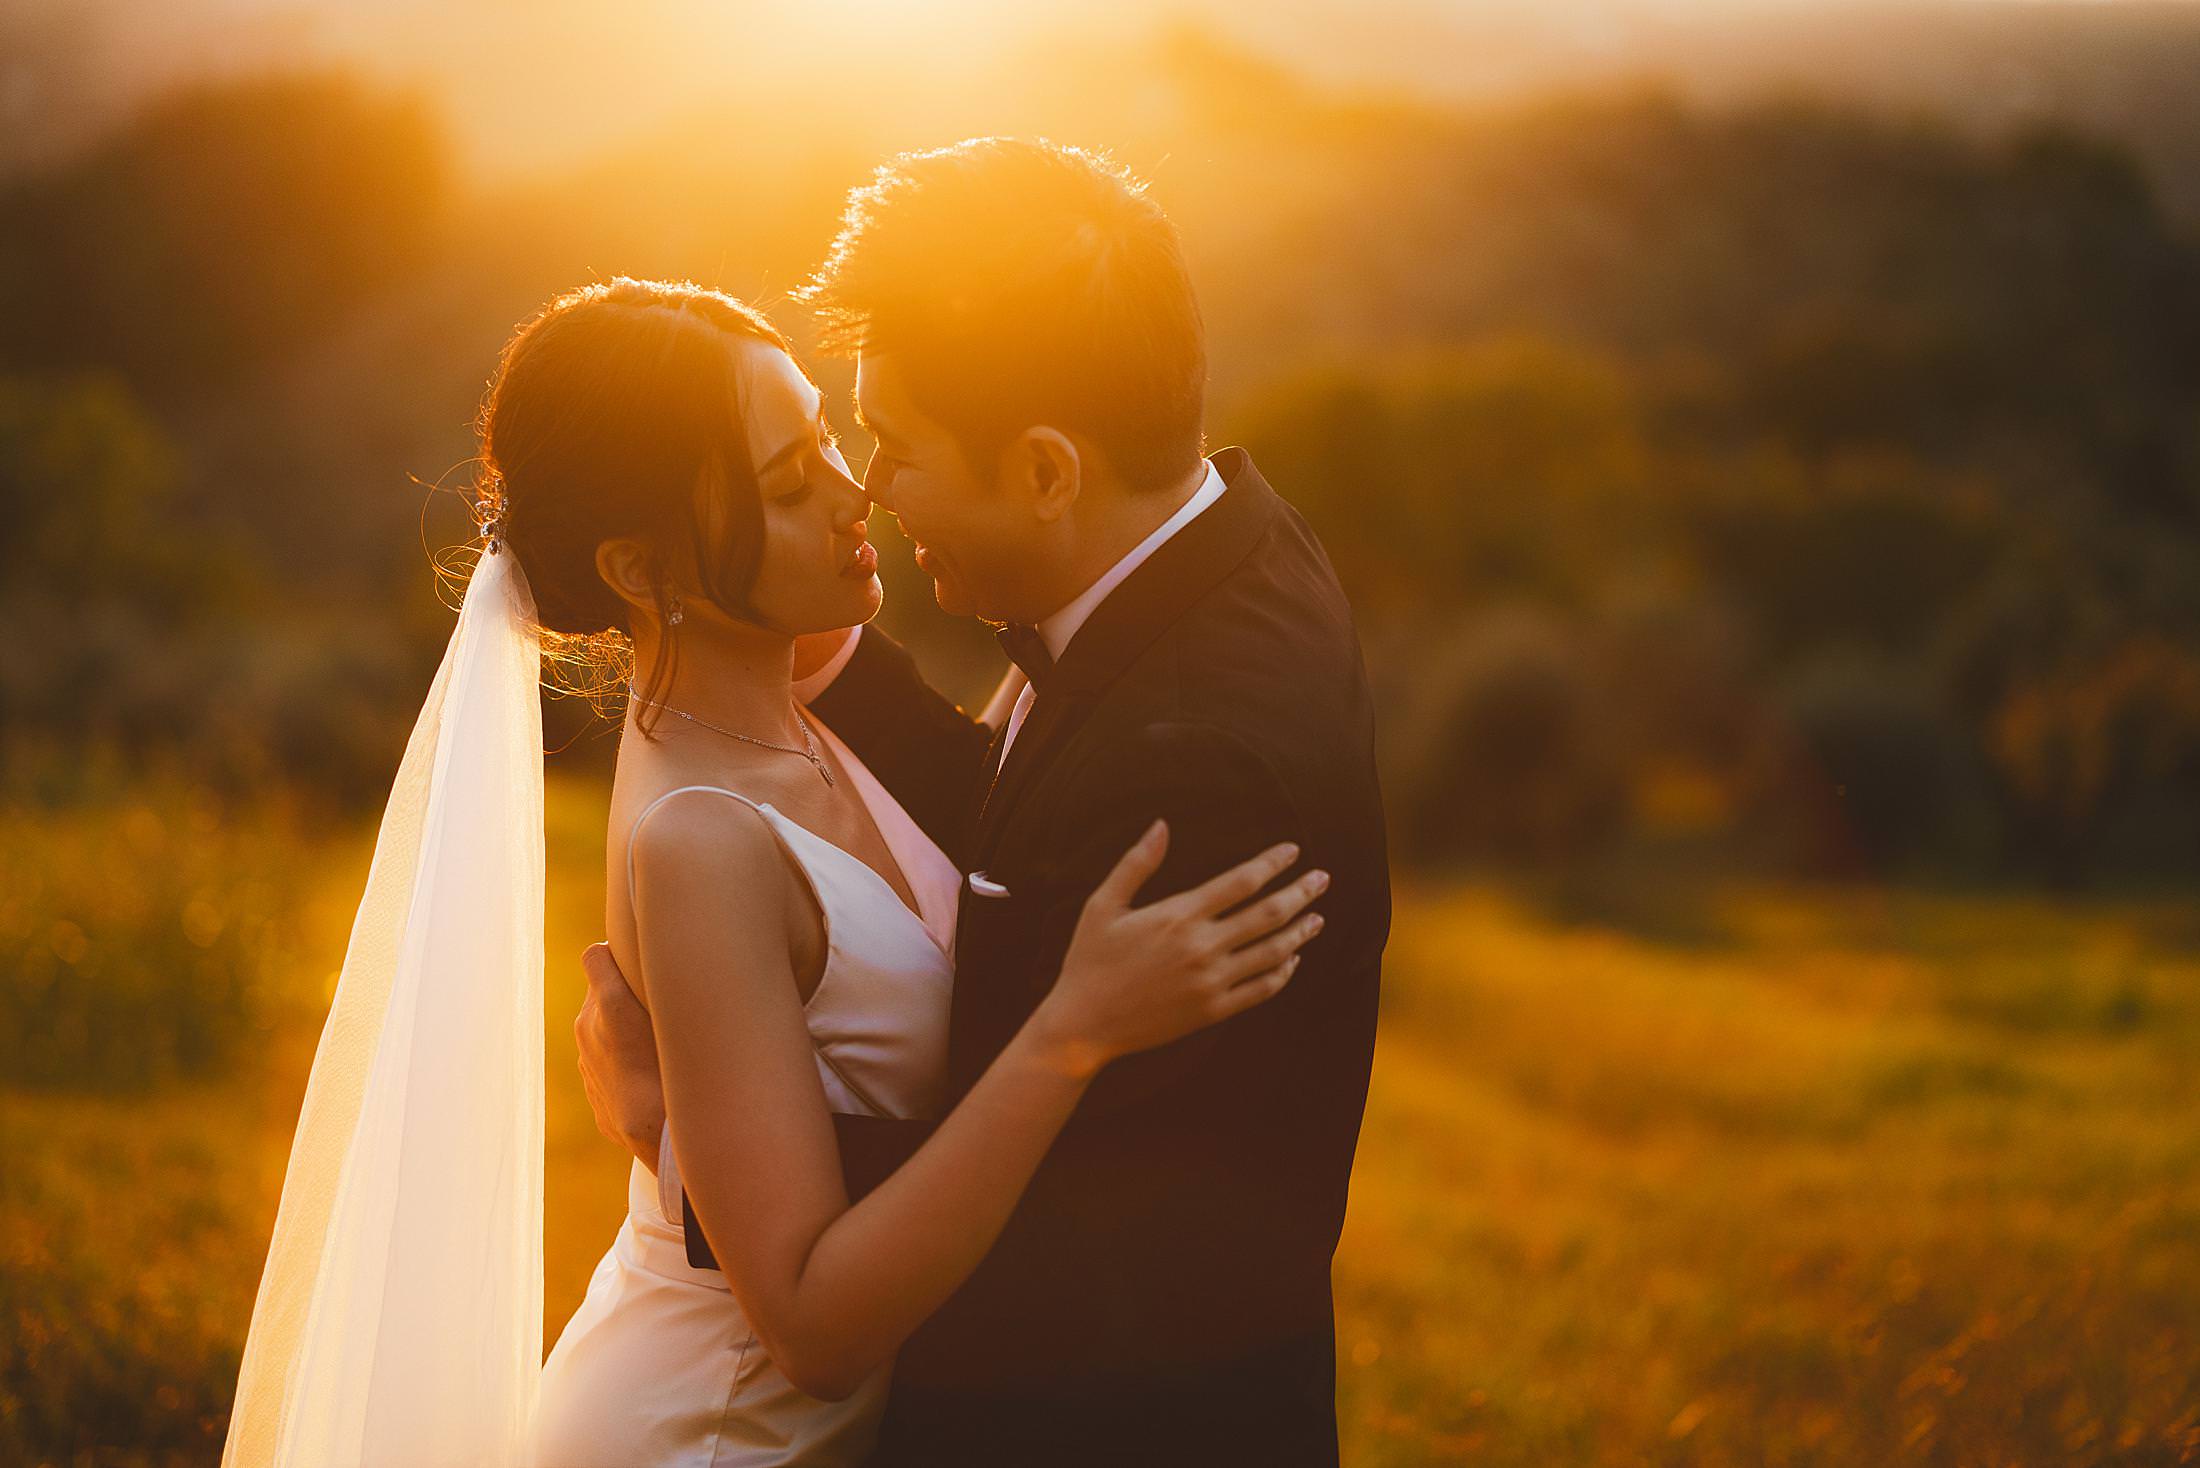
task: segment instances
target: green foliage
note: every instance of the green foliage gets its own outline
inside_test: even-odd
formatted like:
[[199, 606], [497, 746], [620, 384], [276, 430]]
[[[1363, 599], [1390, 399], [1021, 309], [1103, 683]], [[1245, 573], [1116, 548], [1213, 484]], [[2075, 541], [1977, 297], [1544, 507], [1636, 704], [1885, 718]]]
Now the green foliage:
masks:
[[181, 468], [176, 449], [123, 383], [109, 376], [72, 380], [0, 378], [0, 580], [16, 595], [35, 582], [51, 593], [87, 598], [114, 594], [145, 595], [148, 582], [170, 574], [155, 534]]
[[176, 504], [181, 453], [129, 389], [111, 375], [86, 378], [0, 378], [0, 626], [0, 765], [30, 757], [51, 764], [44, 751], [64, 742], [192, 771], [232, 792], [278, 783], [302, 782], [339, 801], [358, 802], [384, 788], [425, 671], [392, 626], [379, 626], [317, 606], [285, 616], [233, 540], [195, 524]]
[[1988, 748], [2022, 813], [2048, 876], [2066, 884], [2102, 866], [2122, 877], [2189, 869], [2200, 859], [2200, 653], [2144, 634], [2119, 639], [2090, 659], [2068, 661], [2021, 682], [1996, 708], [1988, 730]]
[[1253, 393], [1231, 416], [1232, 436], [1254, 446], [1265, 474], [1285, 489], [1325, 540], [1356, 603], [1379, 617], [1438, 613], [1463, 601], [1524, 594], [1577, 602], [1607, 562], [1634, 552], [1651, 519], [1640, 497], [1646, 457], [1640, 410], [1622, 368], [1603, 357], [1533, 337], [1499, 337], [1447, 351], [1352, 365], [1333, 364], [1286, 376]]
[[2142, 494], [2130, 456], [2178, 439], [2200, 368], [2185, 348], [2200, 313], [2200, 263], [2125, 154], [2095, 141], [2034, 133], [1984, 147], [1940, 126], [1892, 123], [1825, 107], [1765, 103], [1717, 114], [1638, 96], [1540, 104], [1455, 121], [1400, 123], [1335, 168], [1329, 195], [1273, 257], [1235, 260], [1217, 275], [1219, 320], [1251, 335], [1255, 354], [1296, 341], [1340, 346], [1355, 354], [1525, 330], [1606, 349], [1649, 365], [1683, 352], [1715, 363], [1725, 412], [1706, 424], [1734, 436], [1770, 431], [1814, 448], [1886, 438], [1925, 453], [1974, 445], [1995, 434], [2065, 436], [2114, 472], [2118, 493]]
[[[270, 986], [295, 965], [298, 885], [288, 852], [298, 838], [294, 825], [270, 813], [236, 816], [189, 788], [138, 784], [125, 795], [53, 812], [50, 793], [34, 802], [12, 801], [0, 821], [0, 866], [11, 874], [0, 900], [0, 1071], [15, 1084], [94, 1091], [137, 1091], [166, 1081], [235, 1070], [264, 1041], [284, 999]], [[34, 782], [19, 773], [12, 788], [22, 797]]]
[[1801, 855], [1814, 869], [1901, 871], [1936, 856], [1975, 846], [1983, 814], [1983, 774], [1976, 748], [1930, 687], [1899, 664], [1868, 655], [1832, 652], [1796, 668], [1779, 691], [1778, 711], [1789, 739], [1773, 796], [1779, 824], [1804, 844]]
[[340, 77], [281, 77], [184, 88], [153, 105], [114, 135], [74, 160], [8, 186], [0, 201], [0, 359], [17, 370], [110, 366], [165, 398], [227, 381], [331, 328], [364, 293], [416, 270], [440, 222], [448, 172], [441, 138], [418, 102], [382, 96]]
[[1477, 619], [1447, 643], [1425, 648], [1416, 658], [1419, 707], [1400, 742], [1409, 747], [1390, 767], [1411, 797], [1401, 803], [1401, 837], [1410, 856], [1439, 866], [1491, 859], [1544, 863], [1578, 857], [1609, 839], [1625, 814], [1622, 769], [1601, 704], [1602, 685], [1583, 645], [1546, 617], [1524, 612]]
[[1815, 461], [1776, 451], [1753, 454], [1676, 488], [1677, 509], [1698, 569], [1750, 620], [1763, 655], [1782, 662], [1832, 646], [1859, 645], [1892, 654], [1913, 651], [1921, 630], [1941, 626], [2002, 554], [2013, 533], [2011, 517], [1998, 502], [1993, 482], [1983, 476], [1938, 472], [1900, 452], [1850, 452]]

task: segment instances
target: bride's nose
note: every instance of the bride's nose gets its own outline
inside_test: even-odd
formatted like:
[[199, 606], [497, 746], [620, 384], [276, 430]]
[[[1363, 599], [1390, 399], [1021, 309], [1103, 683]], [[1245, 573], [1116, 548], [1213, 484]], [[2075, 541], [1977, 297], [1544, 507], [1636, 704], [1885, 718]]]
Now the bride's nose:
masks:
[[872, 506], [872, 501], [861, 486], [851, 479], [844, 482], [845, 502], [842, 509], [841, 522], [845, 528], [860, 532], [864, 527]]

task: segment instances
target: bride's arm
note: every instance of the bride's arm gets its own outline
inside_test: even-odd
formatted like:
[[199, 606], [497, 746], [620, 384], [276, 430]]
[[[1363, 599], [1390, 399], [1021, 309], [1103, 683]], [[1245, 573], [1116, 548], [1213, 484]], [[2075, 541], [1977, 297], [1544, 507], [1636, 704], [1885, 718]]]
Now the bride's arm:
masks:
[[678, 1166], [727, 1279], [775, 1362], [802, 1391], [830, 1399], [851, 1393], [968, 1275], [998, 1235], [1047, 1149], [1102, 1064], [1250, 1008], [1279, 990], [1319, 920], [1299, 913], [1323, 885], [1316, 873], [1250, 905], [1243, 905], [1297, 855], [1280, 847], [1192, 892], [1133, 910], [1128, 902], [1163, 859], [1167, 834], [1157, 825], [1092, 897], [1055, 989], [957, 1108], [903, 1167], [851, 1208], [791, 962], [788, 891], [781, 881], [727, 881], [728, 872], [788, 872], [775, 839], [759, 815], [675, 804], [656, 814], [635, 837], [637, 919], [643, 985], [654, 1020]]

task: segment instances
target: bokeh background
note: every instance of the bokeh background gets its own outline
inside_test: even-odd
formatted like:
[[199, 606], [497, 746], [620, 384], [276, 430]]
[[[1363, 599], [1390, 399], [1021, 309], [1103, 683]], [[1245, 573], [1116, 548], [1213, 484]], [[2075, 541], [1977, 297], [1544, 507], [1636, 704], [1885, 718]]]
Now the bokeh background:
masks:
[[[1377, 1071], [1338, 1276], [1342, 1427], [1348, 1464], [2164, 1464], [2200, 1462], [2200, 300], [2200, 6], [1645, 0], [1077, 3], [685, 0], [5, 0], [0, 41], [0, 1462], [73, 1466], [214, 1463], [294, 1114], [386, 784], [450, 623], [430, 554], [461, 539], [471, 417], [504, 334], [554, 290], [616, 273], [690, 276], [772, 304], [819, 260], [845, 190], [892, 151], [1003, 131], [1107, 147], [1148, 176], [1185, 233], [1214, 339], [1213, 442], [1242, 443], [1323, 534], [1356, 605], [1379, 693], [1400, 892]], [[550, 1329], [563, 1322], [621, 1214], [623, 1159], [594, 1133], [570, 1062], [578, 951], [600, 928], [606, 726], [552, 703]], [[989, 637], [940, 617], [882, 515], [890, 627], [966, 697], [998, 671]], [[819, 364], [845, 421], [846, 365]]]

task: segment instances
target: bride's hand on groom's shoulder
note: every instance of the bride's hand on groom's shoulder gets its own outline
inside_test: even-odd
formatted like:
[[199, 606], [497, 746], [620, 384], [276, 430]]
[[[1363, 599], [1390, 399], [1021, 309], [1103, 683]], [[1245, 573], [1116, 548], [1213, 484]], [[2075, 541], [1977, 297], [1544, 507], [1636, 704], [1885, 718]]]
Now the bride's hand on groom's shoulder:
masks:
[[1186, 892], [1141, 906], [1131, 906], [1141, 888], [1160, 870], [1168, 848], [1167, 824], [1157, 821], [1127, 852], [1086, 902], [1056, 984], [1033, 1016], [1059, 1065], [1087, 1076], [1115, 1058], [1165, 1044], [1254, 1007], [1279, 993], [1298, 967], [1298, 950], [1319, 932], [1324, 919], [1304, 910], [1330, 885], [1327, 872], [1310, 871], [1265, 897], [1257, 896], [1299, 858], [1297, 845], [1280, 844]]
[[632, 1153], [653, 1172], [657, 1169], [665, 1119], [665, 1103], [650, 1017], [625, 980], [607, 944], [597, 943], [585, 951], [582, 961], [588, 991], [575, 1022], [579, 1067], [589, 1102], [600, 1132]]

